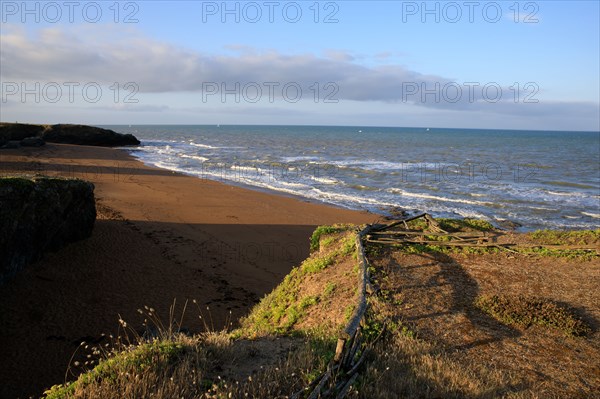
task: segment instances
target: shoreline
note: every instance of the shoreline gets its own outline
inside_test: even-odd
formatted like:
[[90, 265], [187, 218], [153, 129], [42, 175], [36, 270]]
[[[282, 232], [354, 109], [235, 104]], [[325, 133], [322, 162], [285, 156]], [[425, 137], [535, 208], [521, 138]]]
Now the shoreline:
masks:
[[[129, 153], [131, 149], [126, 147], [119, 147], [113, 148], [66, 144], [57, 144], [49, 143], [45, 147], [37, 148], [23, 148], [15, 150], [3, 150], [0, 154], [0, 176], [7, 176], [13, 174], [41, 174], [54, 177], [78, 178], [96, 183], [115, 183], [132, 182], [132, 178], [137, 174], [148, 175], [154, 172], [159, 175], [193, 179], [203, 184], [212, 185], [212, 184], [235, 188], [248, 193], [257, 193], [270, 197], [278, 197], [310, 204], [314, 206], [328, 208], [333, 212], [338, 211], [345, 213], [364, 216], [372, 220], [386, 216], [365, 210], [355, 209], [313, 198], [304, 197], [300, 195], [225, 179], [213, 179], [179, 171], [175, 171], [147, 163]], [[85, 151], [86, 155], [99, 155], [98, 160], [116, 162], [112, 165], [105, 162], [94, 163], [73, 161], [68, 164], [55, 164], [45, 161], [45, 157], [51, 153], [44, 152], [47, 148], [52, 151], [69, 149], [69, 156], [74, 148]], [[13, 158], [18, 158], [18, 166], [6, 169], [7, 163], [14, 163]], [[99, 175], [112, 175], [113, 178]], [[55, 158], [54, 154], [49, 158]], [[111, 152], [115, 156], [110, 156]], [[86, 159], [82, 157], [78, 159]]]
[[[512, 229], [505, 224], [524, 226], [518, 232], [528, 232], [540, 229], [593, 229], [597, 224], [597, 213], [591, 214], [598, 199], [593, 191], [594, 157], [588, 150], [598, 143], [590, 135], [575, 135], [565, 140], [551, 133], [498, 135], [489, 140], [477, 133], [459, 132], [455, 135], [446, 132], [437, 140], [410, 130], [392, 129], [365, 136], [344, 128], [260, 127], [245, 126], [217, 127], [182, 126], [151, 126], [113, 127], [123, 133], [132, 133], [140, 137], [143, 144], [130, 152], [147, 163], [204, 178], [248, 184], [280, 192], [287, 192], [341, 206], [390, 216], [396, 213], [388, 210], [425, 211], [440, 218], [482, 218], [501, 228]], [[538, 145], [560, 145], [570, 149], [556, 157], [542, 156], [533, 161], [528, 154]], [[570, 154], [583, 150], [578, 175], [569, 174]], [[512, 144], [521, 143], [520, 151], [511, 156], [497, 159], [486, 148], [488, 142], [504, 154], [512, 154]], [[471, 140], [474, 147], [472, 157], [460, 144]], [[248, 148], [237, 150], [233, 147], [245, 146], [246, 136], [257, 142]], [[562, 207], [543, 205], [549, 203], [564, 203]], [[409, 150], [403, 143], [417, 146]]]
[[173, 170], [148, 163], [128, 152], [133, 149], [125, 147], [117, 147], [116, 149], [124, 152], [135, 160], [150, 168], [154, 168], [170, 172], [176, 175], [190, 177], [204, 181], [214, 182], [247, 190], [261, 193], [269, 195], [277, 196], [294, 199], [298, 201], [354, 212], [369, 214], [379, 218], [386, 218], [385, 214], [381, 214], [365, 209], [356, 209], [349, 206], [345, 206], [310, 197], [305, 197], [299, 194], [289, 192], [272, 188], [255, 185], [222, 178], [214, 178], [197, 176], [192, 173], [188, 173], [180, 171]]
[[103, 343], [108, 341], [101, 334], [116, 334], [119, 329], [118, 319], [122, 318], [142, 334], [143, 319], [136, 309], [153, 306], [163, 321], [168, 321], [170, 307], [176, 298], [177, 312], [189, 301], [183, 325], [193, 332], [201, 331], [203, 323], [197, 318], [200, 312], [210, 316], [214, 329], [220, 329], [239, 319], [264, 295], [277, 285], [290, 270], [308, 256], [310, 235], [317, 225], [337, 223], [372, 223], [381, 216], [311, 202], [275, 193], [268, 193], [177, 173], [146, 165], [121, 149], [48, 143], [45, 147], [0, 151], [0, 175], [19, 174], [37, 174], [81, 178], [94, 183], [98, 216], [92, 237], [72, 244], [55, 253], [49, 253], [0, 288], [0, 321], [3, 344], [0, 348], [0, 357], [12, 360], [2, 364], [0, 372], [10, 383], [0, 387], [0, 397], [27, 397], [64, 380], [69, 360], [81, 341]]

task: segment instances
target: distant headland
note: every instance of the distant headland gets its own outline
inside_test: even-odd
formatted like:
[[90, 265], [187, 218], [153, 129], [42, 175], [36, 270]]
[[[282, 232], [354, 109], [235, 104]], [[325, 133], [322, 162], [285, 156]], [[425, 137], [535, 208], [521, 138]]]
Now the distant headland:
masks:
[[72, 124], [57, 124], [53, 125], [10, 123], [0, 122], [0, 148], [16, 148], [22, 146], [41, 146], [47, 142], [69, 144], [114, 147], [116, 146], [139, 145], [140, 141], [136, 137], [131, 134], [123, 134], [110, 130], [86, 125]]

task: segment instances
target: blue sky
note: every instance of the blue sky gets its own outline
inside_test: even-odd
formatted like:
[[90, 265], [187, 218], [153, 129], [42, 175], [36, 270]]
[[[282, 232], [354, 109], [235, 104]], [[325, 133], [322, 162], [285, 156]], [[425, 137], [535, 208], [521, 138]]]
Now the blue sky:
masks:
[[97, 124], [314, 124], [575, 130], [600, 130], [599, 1], [459, 1], [455, 2], [369, 1], [229, 1], [123, 1], [27, 2], [2, 0], [0, 51], [2, 92], [0, 120], [31, 122], [71, 122]]

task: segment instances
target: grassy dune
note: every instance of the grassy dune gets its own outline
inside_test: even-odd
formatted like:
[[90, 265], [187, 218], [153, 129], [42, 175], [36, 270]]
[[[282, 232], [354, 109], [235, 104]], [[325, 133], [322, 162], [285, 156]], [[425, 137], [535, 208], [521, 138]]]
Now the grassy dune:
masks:
[[[593, 359], [600, 358], [598, 292], [592, 292], [600, 275], [600, 260], [596, 254], [572, 252], [558, 258], [553, 250], [548, 252], [454, 249], [432, 246], [400, 246], [368, 245], [367, 252], [372, 283], [377, 293], [369, 296], [369, 309], [362, 329], [368, 343], [385, 328], [383, 338], [374, 345], [346, 397], [377, 398], [419, 397], [522, 398], [553, 397], [591, 397], [600, 386], [599, 367]], [[166, 398], [291, 397], [307, 397], [307, 389], [333, 359], [337, 337], [352, 314], [357, 299], [358, 261], [354, 240], [356, 229], [352, 226], [322, 226], [311, 237], [312, 255], [296, 268], [241, 321], [235, 330], [209, 331], [193, 335], [181, 333], [180, 312], [196, 312], [206, 321], [211, 315], [190, 303], [178, 309], [174, 305], [166, 322], [151, 309], [140, 309], [148, 321], [144, 331], [136, 330], [121, 319], [123, 334], [104, 347], [82, 344], [79, 350], [91, 353], [87, 364], [71, 364], [86, 371], [72, 382], [50, 388], [45, 398]], [[583, 232], [539, 232], [517, 236], [519, 242], [599, 245], [599, 231]], [[492, 227], [481, 222], [441, 220], [439, 224], [449, 231], [488, 230]], [[423, 229], [416, 221], [410, 228]]]

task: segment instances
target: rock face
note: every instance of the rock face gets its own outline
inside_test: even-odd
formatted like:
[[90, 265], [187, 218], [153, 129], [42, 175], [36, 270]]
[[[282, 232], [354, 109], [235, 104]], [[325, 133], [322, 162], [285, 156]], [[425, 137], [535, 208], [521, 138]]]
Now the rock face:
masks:
[[41, 137], [42, 134], [47, 127], [48, 126], [40, 125], [23, 124], [13, 123], [0, 123], [0, 146], [6, 142], [11, 141], [20, 141], [26, 138], [33, 137]]
[[102, 146], [112, 146], [139, 145], [140, 141], [131, 134], [122, 134], [106, 129], [83, 125], [54, 125], [49, 129], [45, 131], [41, 137], [47, 142], [87, 145]]
[[45, 145], [46, 143], [42, 138], [38, 137], [28, 137], [26, 138], [21, 140], [20, 143], [21, 146], [30, 147], [37, 147]]
[[90, 237], [96, 217], [93, 184], [82, 180], [38, 177], [34, 178], [8, 177], [0, 179], [0, 285], [16, 274], [30, 263], [40, 258], [44, 252], [57, 250], [68, 243]]
[[20, 147], [20, 141], [14, 141], [10, 140], [12, 141], [7, 141], [0, 145], [0, 149], [15, 149]]
[[59, 124], [55, 125], [36, 125], [13, 123], [0, 123], [0, 147], [11, 141], [18, 141], [35, 137], [42, 139], [46, 142], [83, 145], [104, 146], [116, 146], [139, 145], [140, 141], [134, 136], [130, 134], [123, 134], [107, 129], [84, 125]]

